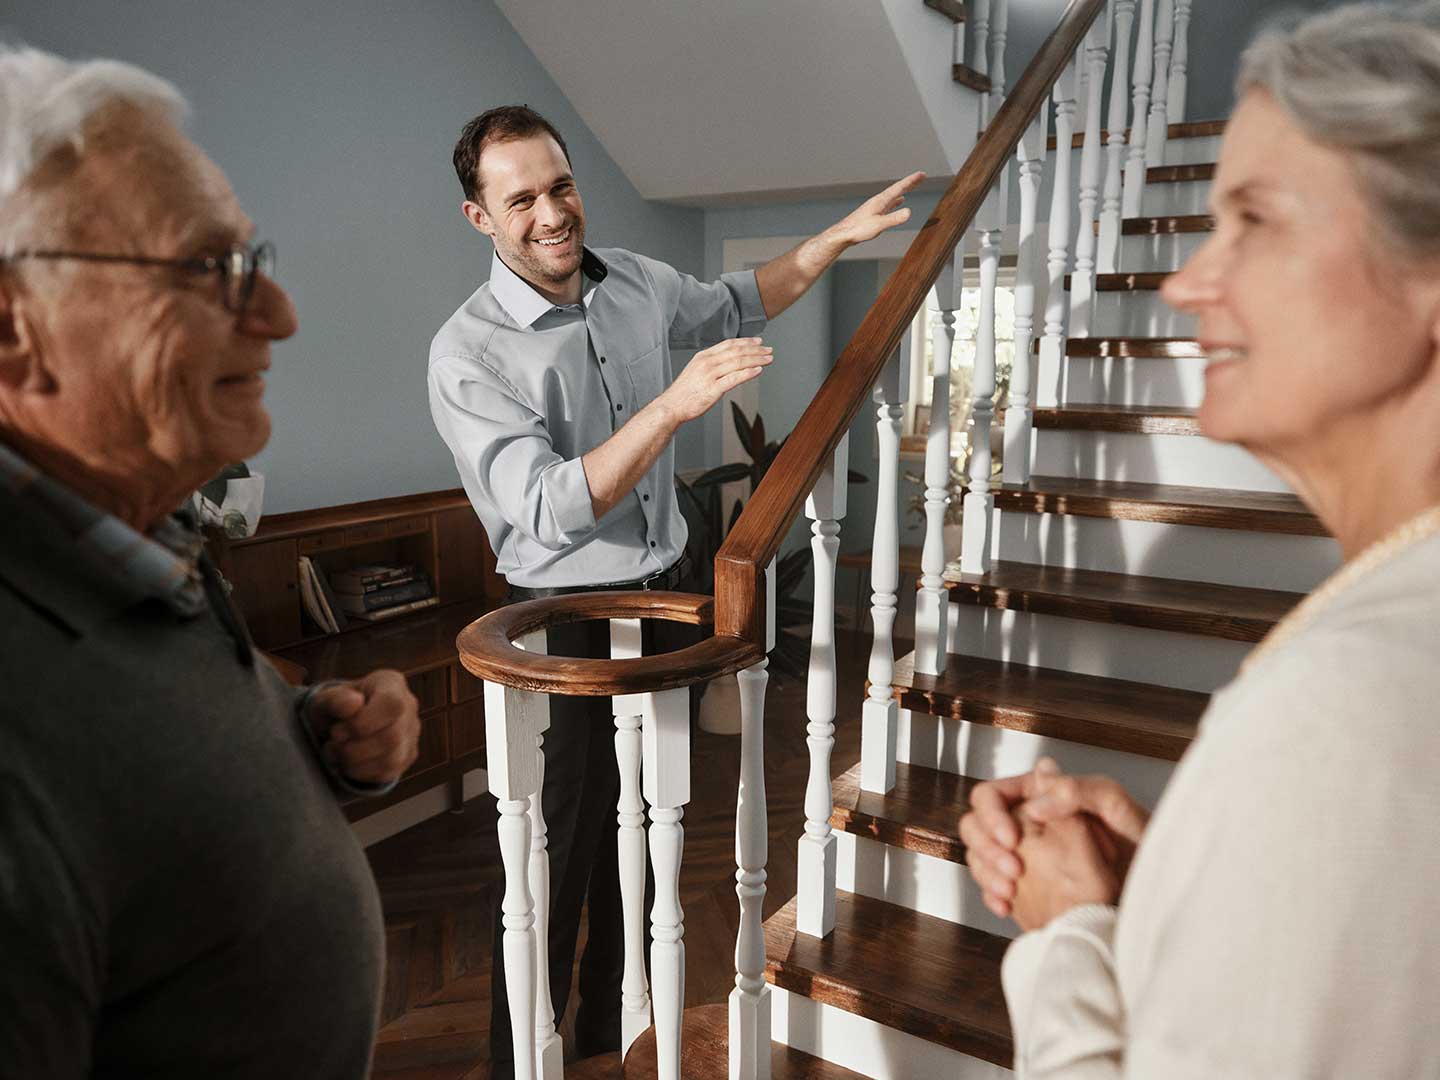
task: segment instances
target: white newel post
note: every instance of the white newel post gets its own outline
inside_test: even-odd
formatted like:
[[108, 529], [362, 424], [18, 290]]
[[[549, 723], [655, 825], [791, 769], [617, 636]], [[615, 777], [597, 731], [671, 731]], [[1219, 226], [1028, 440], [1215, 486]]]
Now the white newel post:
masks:
[[[1047, 274], [1048, 286], [1046, 301], [1044, 335], [1041, 341], [1038, 369], [1043, 403], [1049, 405], [1063, 405], [1065, 401], [1066, 370], [1065, 351], [1065, 304], [1064, 276], [1067, 268], [1070, 227], [1071, 184], [1070, 155], [1056, 155], [1048, 236]], [[1076, 103], [1074, 98], [1075, 66], [1072, 62], [1065, 69], [1056, 83], [1053, 91], [1057, 145], [1068, 145], [1072, 137]]]
[[[641, 784], [643, 694], [612, 695], [612, 709], [616, 729], [614, 739], [620, 786], [617, 810], [617, 856], [622, 905], [624, 944], [624, 963], [621, 992], [622, 1058], [632, 1044], [650, 1025], [650, 996], [644, 961], [644, 897], [646, 873], [646, 842]], [[641, 619], [612, 619], [611, 624], [611, 655], [613, 659], [637, 658], [643, 655]]]
[[[736, 984], [729, 997], [729, 1080], [769, 1080], [771, 1059], [771, 993], [764, 976], [765, 957], [762, 911], [766, 888], [768, 852], [768, 819], [764, 775], [764, 700], [768, 677], [768, 658], [738, 673], [741, 717], [741, 767], [736, 807], [736, 892], [739, 899], [740, 917], [735, 950]], [[774, 649], [776, 628], [775, 591], [776, 564], [773, 559], [766, 570], [766, 654]]]
[[939, 310], [930, 325], [933, 361], [932, 394], [926, 443], [924, 508], [926, 529], [922, 553], [920, 587], [916, 595], [915, 648], [915, 671], [928, 674], [939, 674], [944, 668], [948, 654], [948, 595], [943, 576], [948, 559], [945, 549], [945, 518], [950, 501], [949, 488], [952, 434], [949, 401], [951, 362], [956, 333], [956, 312], [962, 305], [963, 283], [963, 245], [952, 252], [941, 271], [935, 287]]
[[1135, 68], [1133, 78], [1133, 103], [1122, 199], [1123, 218], [1139, 217], [1145, 176], [1149, 105], [1154, 56], [1154, 18], [1155, 0], [1140, 0], [1139, 28], [1135, 46]]
[[861, 788], [883, 794], [894, 787], [897, 731], [897, 708], [893, 695], [894, 652], [893, 629], [896, 618], [899, 575], [898, 481], [899, 477], [899, 432], [909, 385], [909, 335], [904, 336], [898, 352], [890, 358], [876, 386], [873, 397], [877, 403], [877, 445], [879, 470], [872, 556], [872, 608], [873, 636], [868, 668], [869, 688], [862, 710]]
[[840, 525], [847, 508], [848, 434], [842, 438], [806, 503], [805, 512], [812, 523], [812, 549], [814, 572], [814, 607], [807, 687], [807, 741], [810, 763], [805, 799], [806, 828], [798, 843], [797, 872], [797, 931], [822, 938], [835, 929], [836, 843], [830, 822], [832, 813], [831, 760], [836, 707], [835, 588]]
[[[1036, 300], [1036, 257], [1037, 207], [1045, 157], [1046, 119], [1043, 107], [1021, 139], [1018, 149], [1019, 161], [1020, 213], [1014, 312], [1014, 350], [1008, 409], [1005, 414], [1003, 478], [1006, 483], [1027, 483], [1030, 477], [1033, 422], [1033, 374], [1035, 366], [1032, 349]], [[1070, 157], [1070, 152], [1057, 150], [1057, 157]]]
[[[963, 501], [961, 567], [962, 573], [977, 574], [988, 571], [993, 513], [991, 432], [996, 388], [995, 307], [999, 257], [999, 240], [1003, 227], [1003, 215], [992, 218], [984, 207], [977, 216], [979, 275], [979, 297], [972, 393], [969, 469], [966, 494]], [[987, 198], [987, 206], [996, 199], [993, 190]], [[1002, 171], [1000, 183], [1006, 182]]]
[[534, 903], [529, 885], [528, 866], [531, 843], [530, 802], [540, 797], [536, 747], [541, 708], [538, 695], [486, 681], [484, 685], [488, 785], [496, 799], [499, 816], [497, 831], [505, 878], [503, 900], [503, 963], [506, 977], [516, 1077], [536, 1078], [536, 1010], [537, 965]]
[[1154, 46], [1155, 55], [1145, 161], [1148, 168], [1163, 165], [1168, 134], [1169, 83], [1174, 29], [1174, 0], [1158, 0]]
[[[543, 799], [545, 766], [543, 750], [544, 734], [550, 728], [550, 703], [547, 694], [533, 694], [527, 707], [534, 710], [533, 726], [535, 731], [536, 787], [528, 811], [530, 822], [530, 847], [528, 863], [528, 885], [534, 904], [534, 930], [536, 973], [534, 992], [535, 1008], [534, 1036], [537, 1080], [560, 1080], [563, 1070], [563, 1043], [556, 1030], [548, 966], [548, 928], [550, 893], [550, 869], [548, 853], [548, 832], [543, 811]], [[546, 631], [540, 630], [526, 635], [518, 644], [528, 652], [546, 653]]]
[[681, 688], [644, 694], [642, 729], [643, 783], [645, 800], [650, 804], [649, 846], [655, 881], [655, 896], [652, 911], [652, 941], [651, 966], [658, 1077], [662, 1080], [680, 1080], [681, 1031], [685, 983], [683, 914], [679, 893], [679, 876], [683, 845], [682, 811], [690, 798], [690, 769], [689, 688]]
[[1167, 109], [1168, 123], [1181, 123], [1185, 119], [1188, 84], [1188, 35], [1191, 11], [1191, 0], [1175, 0], [1173, 46], [1170, 70]]
[[1078, 337], [1089, 336], [1094, 305], [1097, 243], [1096, 226], [1100, 179], [1102, 91], [1107, 63], [1107, 20], [1097, 19], [1086, 38], [1082, 71], [1088, 72], [1084, 85], [1084, 138], [1080, 170], [1079, 217], [1077, 233], [1075, 266], [1070, 293], [1070, 335]]
[[1123, 170], [1127, 108], [1129, 101], [1126, 89], [1129, 83], [1130, 36], [1133, 23], [1135, 0], [1114, 0], [1113, 17], [1115, 66], [1108, 109], [1105, 171], [1097, 259], [1098, 273], [1112, 273], [1117, 272], [1121, 223]]

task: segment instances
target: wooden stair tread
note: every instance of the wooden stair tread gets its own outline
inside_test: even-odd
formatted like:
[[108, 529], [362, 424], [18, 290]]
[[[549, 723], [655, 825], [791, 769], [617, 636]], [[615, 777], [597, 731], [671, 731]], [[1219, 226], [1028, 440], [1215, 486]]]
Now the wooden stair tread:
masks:
[[[682, 1017], [681, 1055], [681, 1080], [725, 1080], [728, 1064], [728, 1004], [711, 1004], [684, 1009]], [[652, 1025], [635, 1040], [620, 1066], [618, 1054], [607, 1054], [565, 1067], [566, 1080], [653, 1080], [658, 1077], [655, 1029]], [[771, 1042], [771, 1080], [867, 1080], [862, 1075], [778, 1042]]]
[[[1169, 272], [1116, 273], [1095, 274], [1095, 291], [1100, 292], [1122, 291], [1129, 292], [1159, 290]], [[1064, 279], [1064, 287], [1067, 291], [1071, 289], [1072, 274], [1065, 274]]]
[[953, 63], [952, 68], [952, 80], [979, 93], [987, 93], [991, 91], [992, 84], [989, 78], [973, 68], [960, 63]]
[[1178, 760], [1193, 739], [1210, 695], [1193, 691], [955, 654], [949, 656], [945, 671], [938, 675], [915, 673], [913, 653], [897, 661], [893, 681], [898, 705], [911, 711], [962, 720], [1171, 761]]
[[1064, 407], [1038, 408], [1033, 410], [1033, 426], [1039, 430], [1099, 431], [1153, 435], [1201, 435], [1196, 412], [1193, 408], [1145, 405], [1084, 404]]
[[1054, 513], [1106, 518], [1312, 536], [1328, 535], [1323, 525], [1298, 497], [1290, 494], [1188, 486], [1032, 475], [1028, 484], [1002, 484], [994, 489], [996, 508], [1031, 513]]
[[837, 893], [835, 932], [823, 939], [795, 931], [796, 905], [794, 898], [765, 924], [768, 981], [786, 990], [1007, 1068], [1014, 1058], [1009, 1023], [1000, 980], [1000, 966], [1008, 939], [842, 890]]
[[[1226, 120], [1211, 120], [1207, 121], [1191, 121], [1168, 124], [1167, 140], [1200, 137], [1209, 137], [1222, 135], [1226, 124]], [[1083, 148], [1085, 132], [1081, 131], [1072, 134], [1072, 148], [1077, 149]], [[1056, 136], [1052, 134], [1047, 138], [1047, 149], [1053, 150], [1057, 147]], [[1109, 129], [1101, 129], [1100, 136], [1102, 145], [1109, 140]], [[1130, 128], [1125, 128], [1124, 137], [1127, 143], [1130, 136]]]
[[1113, 337], [1071, 337], [1066, 340], [1066, 355], [1072, 359], [1097, 358], [1173, 359], [1199, 359], [1205, 356], [1196, 338], [1139, 337], [1117, 336]]
[[954, 23], [963, 23], [967, 21], [968, 14], [965, 4], [959, 0], [924, 0], [925, 6], [948, 18]]
[[964, 574], [947, 583], [952, 601], [972, 605], [1047, 614], [1256, 643], [1303, 598], [1303, 594], [1203, 582], [1001, 561], [984, 575]]
[[1146, 171], [1146, 182], [1151, 183], [1210, 181], [1214, 179], [1216, 168], [1216, 163], [1196, 163], [1188, 164], [1150, 167]]
[[[1121, 234], [1125, 236], [1142, 235], [1168, 235], [1214, 231], [1216, 224], [1215, 216], [1207, 214], [1144, 216], [1124, 219], [1121, 223]], [[1095, 225], [1098, 236], [1099, 221]]]
[[969, 804], [970, 790], [980, 781], [952, 773], [897, 761], [895, 787], [884, 795], [861, 790], [859, 763], [831, 783], [834, 806], [830, 822], [834, 829], [953, 862], [964, 864], [964, 846], [958, 834], [958, 819]]

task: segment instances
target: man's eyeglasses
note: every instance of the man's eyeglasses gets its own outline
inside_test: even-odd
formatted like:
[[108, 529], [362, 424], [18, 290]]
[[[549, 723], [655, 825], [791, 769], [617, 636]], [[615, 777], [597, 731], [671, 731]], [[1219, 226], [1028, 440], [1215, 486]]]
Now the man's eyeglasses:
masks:
[[166, 258], [57, 250], [22, 250], [9, 255], [0, 255], [0, 264], [26, 259], [69, 260], [172, 268], [195, 274], [217, 274], [220, 280], [222, 302], [227, 310], [238, 315], [244, 313], [253, 294], [257, 274], [261, 272], [273, 277], [275, 262], [275, 250], [272, 243], [263, 242], [249, 246], [234, 244], [223, 253], [192, 258]]

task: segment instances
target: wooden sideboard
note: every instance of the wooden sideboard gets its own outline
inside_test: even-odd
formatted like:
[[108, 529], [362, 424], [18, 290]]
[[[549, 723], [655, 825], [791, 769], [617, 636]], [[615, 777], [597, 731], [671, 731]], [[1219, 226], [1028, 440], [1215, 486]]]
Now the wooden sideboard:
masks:
[[[385, 797], [350, 803], [346, 812], [353, 821], [444, 782], [458, 786], [465, 771], [484, 766], [484, 713], [482, 683], [460, 667], [454, 639], [462, 628], [503, 601], [506, 582], [495, 572], [493, 555], [483, 529], [462, 490], [456, 489], [267, 516], [253, 537], [237, 541], [211, 535], [211, 550], [259, 647], [304, 668], [308, 682], [361, 676], [379, 667], [402, 671], [420, 704], [422, 727], [419, 757], [396, 788]], [[439, 606], [377, 623], [355, 623], [338, 634], [324, 635], [303, 611], [297, 565], [302, 554], [317, 562], [329, 574], [366, 563], [415, 563], [433, 579]]]

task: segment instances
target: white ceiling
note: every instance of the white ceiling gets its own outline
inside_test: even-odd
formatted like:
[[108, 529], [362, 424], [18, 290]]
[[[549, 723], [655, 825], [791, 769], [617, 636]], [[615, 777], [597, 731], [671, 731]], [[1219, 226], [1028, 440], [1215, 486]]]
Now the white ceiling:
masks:
[[915, 0], [602, 0], [497, 0], [497, 4], [639, 192], [646, 198], [693, 205], [864, 192], [918, 168], [936, 177], [952, 175], [974, 143], [978, 97], [950, 80], [952, 24]]

